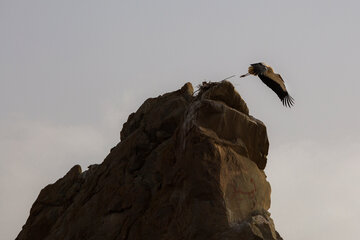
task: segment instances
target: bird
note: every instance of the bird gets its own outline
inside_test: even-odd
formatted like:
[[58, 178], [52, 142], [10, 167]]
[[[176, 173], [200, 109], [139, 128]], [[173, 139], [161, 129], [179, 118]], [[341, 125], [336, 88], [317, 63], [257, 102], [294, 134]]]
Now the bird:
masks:
[[272, 68], [268, 65], [262, 62], [251, 64], [250, 63], [250, 67], [248, 69], [248, 73], [245, 74], [240, 76], [240, 78], [245, 77], [251, 75], [258, 76], [262, 81], [265, 84], [275, 92], [282, 102], [284, 106], [289, 107], [293, 106], [294, 102], [294, 100], [289, 94], [285, 86], [284, 80], [282, 79], [281, 75], [274, 72]]

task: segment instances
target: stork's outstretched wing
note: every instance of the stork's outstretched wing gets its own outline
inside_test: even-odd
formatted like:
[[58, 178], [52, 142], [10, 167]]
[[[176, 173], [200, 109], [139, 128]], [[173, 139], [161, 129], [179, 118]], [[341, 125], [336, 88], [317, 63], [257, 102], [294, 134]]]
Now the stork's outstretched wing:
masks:
[[284, 106], [290, 107], [294, 104], [294, 100], [288, 93], [285, 86], [283, 81], [280, 75], [278, 74], [270, 74], [268, 77], [268, 74], [260, 74], [258, 75], [262, 82], [264, 83], [276, 93], [282, 102]]

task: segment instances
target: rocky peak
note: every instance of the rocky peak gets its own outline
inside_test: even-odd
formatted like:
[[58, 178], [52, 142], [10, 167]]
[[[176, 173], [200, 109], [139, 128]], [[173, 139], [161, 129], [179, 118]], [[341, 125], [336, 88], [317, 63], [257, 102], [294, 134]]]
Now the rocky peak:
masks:
[[121, 132], [121, 142], [113, 148], [102, 164], [90, 166], [88, 170], [82, 172], [80, 166], [75, 166], [62, 178], [42, 190], [31, 209], [29, 218], [17, 238], [18, 240], [33, 239], [113, 239], [117, 240], [124, 239], [132, 240], [141, 239], [281, 239], [275, 228], [269, 213], [271, 189], [264, 172], [269, 143], [267, 137], [265, 124], [250, 116], [246, 104], [235, 90], [231, 83], [224, 81], [217, 83], [203, 83], [194, 97], [193, 86], [189, 82], [179, 90], [146, 100], [136, 112], [130, 115]]

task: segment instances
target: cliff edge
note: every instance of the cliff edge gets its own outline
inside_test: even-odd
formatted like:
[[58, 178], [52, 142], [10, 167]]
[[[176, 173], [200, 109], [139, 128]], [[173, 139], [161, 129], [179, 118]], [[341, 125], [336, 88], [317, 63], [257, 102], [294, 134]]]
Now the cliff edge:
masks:
[[44, 188], [31, 208], [30, 215], [16, 240], [65, 240], [82, 239], [95, 240], [192, 239], [250, 239], [282, 239], [276, 231], [269, 213], [271, 189], [264, 172], [269, 145], [265, 125], [260, 121], [250, 116], [246, 104], [235, 90], [231, 83], [224, 81], [217, 83], [204, 83], [200, 86], [198, 94], [194, 97], [192, 84], [187, 83], [179, 90], [146, 100], [136, 112], [130, 115], [121, 132], [121, 141], [112, 150], [101, 164], [91, 166], [84, 173], [77, 164], [62, 178]]

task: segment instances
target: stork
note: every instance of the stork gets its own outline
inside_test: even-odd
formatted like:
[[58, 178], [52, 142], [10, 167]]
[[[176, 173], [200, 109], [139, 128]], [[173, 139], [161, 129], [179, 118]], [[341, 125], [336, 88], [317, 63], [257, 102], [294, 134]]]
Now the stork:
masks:
[[245, 74], [240, 76], [240, 78], [245, 77], [251, 74], [252, 75], [258, 76], [262, 81], [265, 84], [275, 92], [282, 102], [284, 106], [289, 107], [290, 107], [294, 104], [294, 100], [288, 93], [283, 80], [280, 74], [274, 73], [273, 69], [268, 65], [264, 63], [255, 63], [250, 65], [248, 69], [248, 73]]

